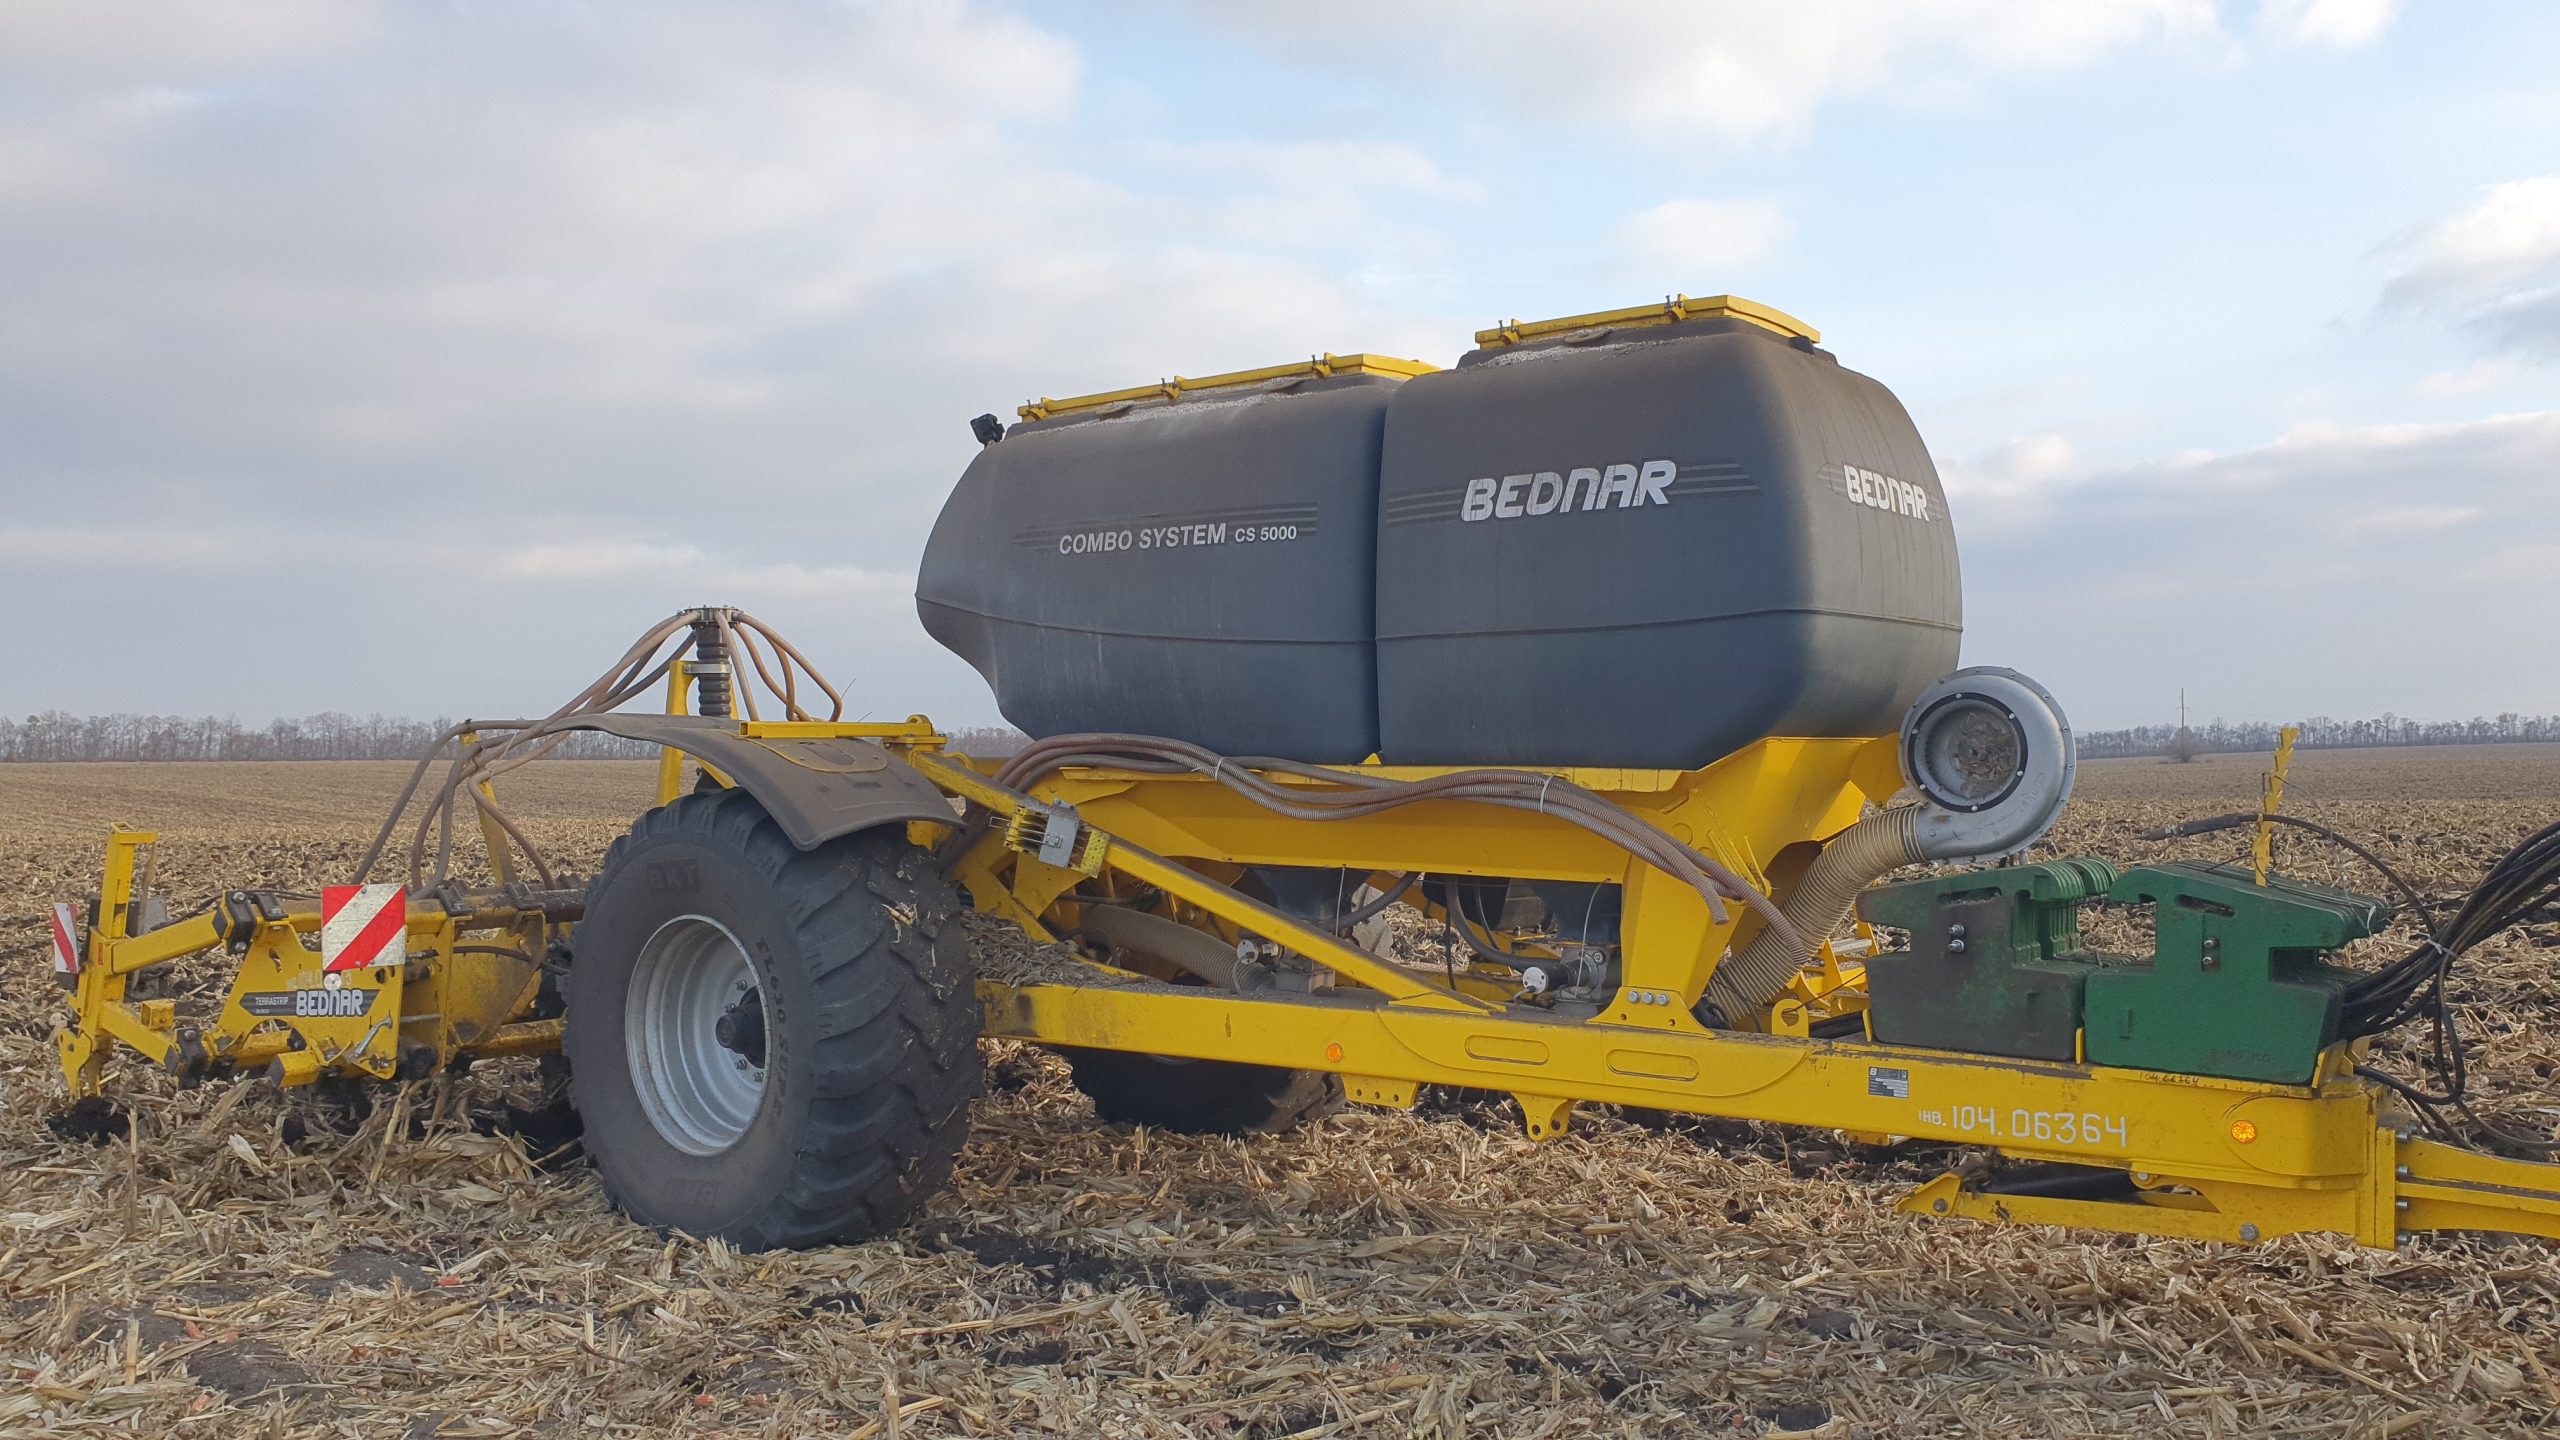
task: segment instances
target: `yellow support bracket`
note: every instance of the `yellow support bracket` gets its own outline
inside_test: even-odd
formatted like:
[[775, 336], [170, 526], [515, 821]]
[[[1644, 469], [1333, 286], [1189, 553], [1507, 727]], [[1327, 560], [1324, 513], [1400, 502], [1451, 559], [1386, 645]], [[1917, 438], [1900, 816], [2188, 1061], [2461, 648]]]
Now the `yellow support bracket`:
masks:
[[[1123, 840], [1110, 840], [1102, 851], [1101, 864], [1288, 948], [1344, 978], [1384, 994], [1391, 1002], [1415, 1008], [1484, 1013], [1500, 1008], [1495, 1004], [1450, 990], [1246, 896], [1202, 874]], [[941, 788], [987, 808], [1008, 822], [1027, 809], [1027, 798], [998, 785], [949, 757], [919, 752], [909, 762]]]
[[2288, 725], [2281, 729], [2271, 768], [2263, 782], [2261, 803], [2252, 838], [2252, 868], [2255, 885], [2264, 888], [2272, 866], [2272, 835], [2275, 827], [2271, 817], [2280, 811], [2287, 777], [2300, 727]]
[[2391, 1202], [2395, 1228], [2403, 1232], [2425, 1230], [2497, 1230], [2560, 1238], [2560, 1165], [2500, 1158], [2436, 1142], [2411, 1139], [2398, 1142], [2395, 1162], [2383, 1177], [2397, 1185]]

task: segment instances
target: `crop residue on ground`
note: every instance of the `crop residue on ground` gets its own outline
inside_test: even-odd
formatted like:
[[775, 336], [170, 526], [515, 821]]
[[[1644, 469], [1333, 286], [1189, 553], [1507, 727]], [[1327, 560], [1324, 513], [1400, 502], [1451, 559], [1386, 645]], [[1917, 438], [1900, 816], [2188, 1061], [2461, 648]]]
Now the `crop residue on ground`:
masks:
[[[130, 1065], [118, 1084], [134, 1124], [60, 1135], [40, 908], [91, 887], [107, 822], [157, 826], [162, 875], [183, 907], [229, 885], [316, 885], [358, 854], [401, 766], [0, 766], [0, 1433], [432, 1437], [533, 1434], [1253, 1436], [1414, 1435], [2517, 1435], [2560, 1411], [2553, 1255], [2540, 1241], [2434, 1237], [2392, 1256], [2317, 1237], [2246, 1248], [1920, 1221], [1893, 1212], [1898, 1190], [1951, 1162], [1952, 1152], [1870, 1152], [1823, 1133], [1704, 1122], [1645, 1123], [1589, 1107], [1560, 1143], [1529, 1143], [1508, 1100], [1441, 1093], [1412, 1115], [1357, 1109], [1301, 1135], [1239, 1143], [1105, 1129], [1044, 1053], [991, 1044], [988, 1092], [953, 1187], [898, 1239], [805, 1254], [753, 1255], [637, 1230], [605, 1210], [587, 1170], [525, 1111], [521, 1067], [376, 1092], [374, 1104], [222, 1086], [181, 1093]], [[2367, 840], [2434, 896], [2457, 894], [2514, 839], [2560, 814], [2560, 746], [2305, 754], [2288, 806]], [[2170, 854], [2229, 858], [2245, 837], [2148, 844], [2137, 829], [2251, 805], [2262, 757], [2218, 756], [2193, 764], [2094, 762], [2051, 849], [2133, 862]], [[2479, 951], [2464, 983], [2486, 1096], [2545, 1129], [2559, 925], [2543, 922]], [[648, 766], [543, 765], [513, 807], [550, 851], [589, 866], [648, 793]], [[2284, 838], [2279, 859], [2309, 879], [2374, 887], [2307, 839]]]

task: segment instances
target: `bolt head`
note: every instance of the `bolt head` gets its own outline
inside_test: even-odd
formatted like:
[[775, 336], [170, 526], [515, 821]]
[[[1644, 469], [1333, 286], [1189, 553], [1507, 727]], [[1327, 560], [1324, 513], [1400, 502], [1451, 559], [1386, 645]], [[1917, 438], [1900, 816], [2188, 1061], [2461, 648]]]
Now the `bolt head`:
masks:
[[2260, 1237], [2259, 1227], [2252, 1223], [2243, 1223], [2238, 1230], [2238, 1237], [2245, 1242], [2256, 1242]]

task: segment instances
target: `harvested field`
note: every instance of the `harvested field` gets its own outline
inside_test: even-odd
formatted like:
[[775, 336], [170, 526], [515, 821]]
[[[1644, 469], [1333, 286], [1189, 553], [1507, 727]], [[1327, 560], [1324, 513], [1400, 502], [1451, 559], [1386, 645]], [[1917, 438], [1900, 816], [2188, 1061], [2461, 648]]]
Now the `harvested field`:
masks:
[[[503, 1068], [382, 1092], [372, 1109], [233, 1087], [182, 1092], [128, 1067], [131, 1136], [61, 1137], [38, 907], [91, 886], [106, 821], [159, 828], [163, 879], [186, 901], [234, 884], [313, 885], [353, 860], [402, 774], [394, 765], [0, 766], [0, 1433], [429, 1437], [533, 1434], [1298, 1436], [1371, 1435], [2513, 1435], [2543, 1429], [2560, 1409], [2560, 1298], [2550, 1245], [2506, 1238], [2424, 1238], [2396, 1256], [2305, 1237], [2249, 1248], [1926, 1222], [1893, 1213], [1897, 1190], [1944, 1167], [1950, 1152], [1867, 1152], [1822, 1133], [1686, 1122], [1654, 1127], [1587, 1107], [1561, 1142], [1530, 1144], [1508, 1102], [1445, 1093], [1412, 1114], [1356, 1110], [1301, 1135], [1242, 1143], [1105, 1129], [1044, 1053], [997, 1043], [958, 1178], [921, 1224], [893, 1241], [762, 1257], [638, 1230], [607, 1211], [574, 1149], [507, 1104], [522, 1088]], [[2560, 746], [2304, 754], [2288, 807], [2365, 839], [2434, 896], [2460, 892], [2500, 850], [2560, 813]], [[2193, 764], [2093, 762], [2054, 847], [2123, 861], [2239, 852], [2235, 833], [2167, 846], [2136, 839], [2139, 828], [2252, 805], [2263, 757], [2213, 756]], [[2556, 924], [2539, 924], [2476, 952], [2467, 984], [2483, 1094], [2516, 1124], [2549, 1131]], [[511, 808], [566, 864], [590, 865], [648, 791], [645, 765], [539, 765]], [[2307, 877], [2376, 887], [2304, 838], [2284, 837], [2279, 860]]]

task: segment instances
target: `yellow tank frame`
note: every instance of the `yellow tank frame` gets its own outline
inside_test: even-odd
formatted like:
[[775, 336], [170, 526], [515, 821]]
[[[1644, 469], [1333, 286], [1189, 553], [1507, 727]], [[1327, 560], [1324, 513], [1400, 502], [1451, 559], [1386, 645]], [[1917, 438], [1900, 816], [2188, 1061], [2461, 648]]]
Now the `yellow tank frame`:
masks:
[[[1333, 1072], [1361, 1103], [1410, 1108], [1423, 1084], [1512, 1094], [1534, 1138], [1563, 1135], [1576, 1103], [1604, 1103], [1975, 1146], [2013, 1158], [2123, 1172], [2126, 1192], [2108, 1199], [1986, 1192], [1953, 1172], [1918, 1189], [1902, 1207], [1914, 1213], [2242, 1242], [2322, 1230], [2388, 1249], [2414, 1231], [2491, 1229], [2560, 1237], [2560, 1166], [2502, 1159], [2416, 1138], [2414, 1123], [2341, 1045], [2302, 1087], [1912, 1048], [1806, 1034], [1812, 1019], [1861, 1011], [1864, 979], [1856, 958], [1825, 950], [1768, 1012], [1713, 1031], [1690, 1014], [1717, 961], [1757, 923], [1738, 905], [1719, 924], [1698, 894], [1562, 820], [1444, 799], [1363, 818], [1311, 822], [1271, 814], [1206, 777], [1072, 768], [1019, 795], [992, 782], [992, 768], [951, 753], [927, 719], [895, 724], [739, 723], [746, 739], [826, 735], [878, 742], [945, 793], [993, 816], [957, 843], [940, 824], [912, 824], [918, 842], [959, 844], [951, 865], [976, 907], [1048, 940], [1076, 929], [1078, 886], [1112, 876], [1164, 891], [1181, 920], [1230, 938], [1250, 932], [1331, 972], [1334, 984], [1305, 993], [1134, 984], [1098, 965], [1094, 984], [978, 982], [988, 1034], [1034, 1042]], [[130, 920], [144, 832], [117, 832], [60, 1053], [73, 1094], [97, 1094], [103, 1059], [119, 1045], [164, 1063], [198, 1043], [238, 1066], [283, 1061], [278, 1079], [301, 1084], [321, 1073], [392, 1078], [402, 1042], [426, 1046], [438, 1062], [460, 1054], [538, 1053], [556, 1047], [559, 1022], [526, 1017], [553, 921], [514, 889], [411, 910], [411, 955], [431, 963], [358, 981], [387, 988], [399, 1023], [254, 1021], [238, 1004], [245, 991], [315, 983], [317, 909], [288, 908], [245, 925], [216, 913], [135, 935]], [[1608, 1009], [1581, 1019], [1516, 1001], [1511, 983], [1480, 967], [1451, 975], [1393, 963], [1244, 895], [1227, 884], [1251, 864], [1621, 883], [1624, 982]], [[1767, 739], [1700, 771], [1556, 770], [1698, 846], [1782, 902], [1819, 845], [1900, 786], [1891, 736], [1860, 740]], [[242, 956], [231, 999], [210, 1034], [184, 1034], [167, 1002], [126, 998], [134, 972], [226, 944]], [[1032, 852], [1057, 806], [1081, 827], [1072, 868], [1046, 864]], [[682, 767], [661, 769], [660, 802], [676, 794]], [[1398, 779], [1442, 770], [1364, 767]]]
[[[1205, 777], [1072, 769], [1037, 787], [1036, 800], [1066, 805], [1106, 839], [1096, 868], [1166, 890], [1193, 922], [1274, 940], [1335, 973], [1332, 992], [1227, 994], [1196, 987], [980, 983], [989, 1034], [1045, 1043], [1332, 1071], [1360, 1103], [1409, 1108], [1425, 1083], [1510, 1093], [1536, 1139], [1561, 1136], [1576, 1103], [1593, 1102], [1980, 1146], [2018, 1159], [2125, 1171], [2126, 1198], [2086, 1199], [1981, 1192], [1950, 1172], [1905, 1199], [1906, 1212], [2250, 1243], [2302, 1231], [2338, 1232], [2382, 1249], [2419, 1230], [2494, 1229], [2560, 1237], [2560, 1166], [2501, 1159], [2423, 1140], [2340, 1046], [2325, 1057], [2312, 1085], [2291, 1086], [1900, 1047], [1804, 1034], [1810, 1016], [1863, 1008], [1863, 973], [1828, 950], [1752, 1030], [1709, 1030], [1690, 1014], [1719, 958], [1754, 923], [1740, 906], [1719, 926], [1695, 893], [1567, 824], [1532, 812], [1432, 801], [1369, 819], [1311, 822], [1275, 816]], [[1584, 1020], [1506, 1002], [1508, 988], [1461, 974], [1457, 984], [1380, 958], [1243, 898], [1213, 877], [1256, 864], [1624, 883], [1624, 984], [1614, 1005]], [[1698, 845], [1782, 899], [1815, 848], [1901, 786], [1891, 736], [1864, 740], [1768, 739], [1699, 772], [1556, 770]], [[1073, 891], [1086, 874], [1041, 863], [995, 827], [973, 842], [954, 870], [979, 906], [1043, 938], [1074, 928]], [[912, 761], [944, 790], [1007, 816], [1022, 804], [955, 756], [919, 749]], [[1371, 766], [1372, 773], [1413, 780], [1445, 771]]]

